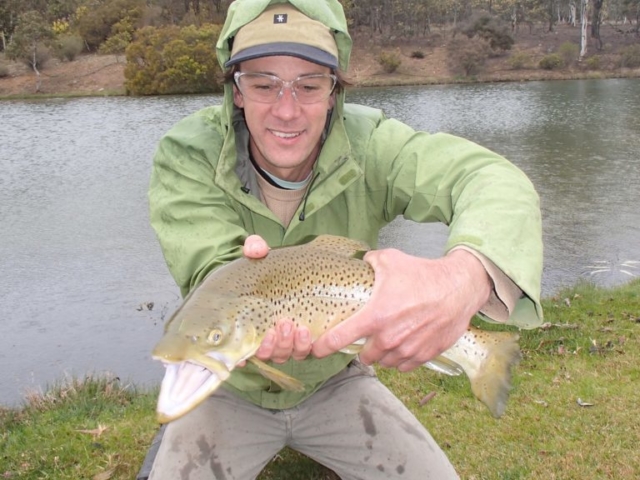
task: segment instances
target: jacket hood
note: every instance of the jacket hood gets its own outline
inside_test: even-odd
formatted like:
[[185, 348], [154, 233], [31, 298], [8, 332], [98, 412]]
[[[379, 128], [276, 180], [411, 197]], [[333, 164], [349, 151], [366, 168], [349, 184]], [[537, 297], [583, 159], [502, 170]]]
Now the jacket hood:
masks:
[[347, 24], [342, 5], [336, 0], [236, 0], [230, 5], [227, 15], [226, 20], [216, 46], [218, 61], [222, 69], [230, 57], [232, 39], [240, 28], [257, 18], [268, 6], [276, 4], [289, 3], [307, 16], [324, 24], [333, 32], [338, 49], [340, 69], [345, 73], [348, 69], [349, 61], [352, 45], [352, 41], [347, 29]]
[[[290, 4], [309, 17], [324, 24], [333, 32], [338, 49], [338, 62], [341, 71], [347, 72], [352, 46], [352, 40], [348, 32], [346, 18], [341, 4], [336, 0], [235, 0], [229, 7], [225, 23], [216, 45], [218, 61], [223, 71], [226, 71], [224, 66], [230, 57], [233, 38], [239, 29], [256, 18], [271, 5], [280, 4]], [[224, 119], [227, 123], [227, 131], [226, 140], [231, 143], [234, 135], [233, 128], [228, 128], [232, 122], [234, 115], [233, 88], [232, 84], [228, 82], [224, 86], [224, 98], [223, 103]], [[344, 108], [345, 96], [344, 90], [337, 94], [332, 119], [332, 127], [336, 118], [340, 118]]]

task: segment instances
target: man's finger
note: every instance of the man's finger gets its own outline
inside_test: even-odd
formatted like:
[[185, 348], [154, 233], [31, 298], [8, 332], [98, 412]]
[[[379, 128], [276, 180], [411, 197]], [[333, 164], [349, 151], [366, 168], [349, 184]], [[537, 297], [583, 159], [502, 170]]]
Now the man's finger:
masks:
[[318, 358], [322, 358], [339, 351], [363, 338], [368, 337], [370, 333], [367, 322], [367, 318], [371, 315], [368, 312], [367, 305], [353, 315], [337, 325], [333, 327], [318, 338], [313, 344], [312, 351], [314, 356]]
[[258, 350], [256, 351], [255, 356], [259, 359], [264, 361], [269, 360], [274, 351], [276, 340], [276, 331], [272, 328], [267, 331], [264, 337]]
[[296, 360], [302, 360], [308, 356], [310, 352], [312, 347], [310, 331], [305, 327], [301, 327], [296, 330], [295, 335], [294, 350], [292, 356]]
[[258, 235], [250, 235], [245, 241], [243, 247], [243, 254], [247, 257], [256, 259], [265, 257], [269, 251], [269, 247], [267, 243], [263, 238]]

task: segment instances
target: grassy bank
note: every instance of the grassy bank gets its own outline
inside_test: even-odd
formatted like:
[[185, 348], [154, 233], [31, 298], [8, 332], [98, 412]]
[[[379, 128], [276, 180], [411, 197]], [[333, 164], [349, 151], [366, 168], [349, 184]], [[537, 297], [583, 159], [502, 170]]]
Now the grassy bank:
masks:
[[[472, 397], [466, 379], [444, 377], [423, 368], [405, 375], [381, 369], [380, 377], [424, 423], [447, 453], [463, 479], [605, 479], [640, 478], [640, 457], [637, 453], [640, 431], [637, 427], [637, 403], [640, 380], [640, 279], [613, 290], [578, 285], [544, 301], [547, 323], [540, 329], [522, 332], [521, 345], [524, 357], [515, 374], [513, 391], [505, 416], [499, 420], [493, 419], [483, 405]], [[23, 407], [15, 409], [0, 408], [0, 477], [28, 479], [134, 479], [157, 429], [154, 417], [155, 391], [137, 391], [114, 378], [88, 378], [68, 381], [51, 388], [46, 394], [26, 397]], [[270, 464], [259, 480], [335, 479], [333, 474], [294, 452], [285, 451]], [[421, 407], [421, 400], [431, 392], [436, 395]]]

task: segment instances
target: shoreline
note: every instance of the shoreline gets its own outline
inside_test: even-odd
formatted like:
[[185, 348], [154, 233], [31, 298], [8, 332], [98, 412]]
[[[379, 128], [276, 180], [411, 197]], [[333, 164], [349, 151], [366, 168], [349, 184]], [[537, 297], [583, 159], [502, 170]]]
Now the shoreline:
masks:
[[[400, 74], [374, 74], [356, 81], [348, 89], [365, 88], [378, 88], [400, 86], [421, 86], [514, 83], [553, 81], [628, 79], [640, 79], [640, 69], [625, 69], [613, 72], [593, 71], [586, 71], [550, 72], [531, 69], [532, 70], [518, 70], [517, 75], [513, 75], [511, 71], [506, 71], [469, 77], [426, 77], [418, 75]], [[120, 88], [110, 89], [101, 88], [93, 91], [77, 91], [71, 90], [52, 92], [34, 93], [0, 94], [0, 101], [30, 100], [60, 98], [107, 97], [118, 97], [129, 96], [122, 85]], [[215, 92], [209, 93], [187, 94], [180, 95], [209, 95]], [[161, 95], [149, 95], [152, 97]]]
[[[640, 78], [640, 68], [620, 68], [620, 53], [626, 47], [637, 44], [636, 40], [620, 36], [609, 28], [603, 33], [610, 42], [600, 51], [590, 50], [584, 62], [566, 59], [567, 65], [550, 71], [539, 67], [540, 61], [551, 52], [558, 52], [566, 45], [576, 45], [578, 31], [565, 25], [558, 27], [554, 33], [534, 32], [519, 32], [512, 49], [499, 55], [487, 58], [478, 74], [467, 76], [457, 74], [447, 45], [451, 39], [434, 31], [430, 36], [391, 40], [369, 35], [366, 31], [353, 34], [353, 48], [347, 76], [354, 88], [464, 84], [605, 79], [622, 78]], [[126, 64], [125, 55], [86, 53], [71, 61], [63, 61], [53, 58], [48, 61], [39, 78], [26, 65], [15, 62], [8, 63], [0, 53], [0, 61], [8, 66], [8, 74], [0, 79], [0, 100], [30, 100], [35, 99], [116, 96], [127, 96], [124, 73]], [[401, 62], [394, 73], [385, 73], [379, 61], [382, 52], [396, 57]], [[515, 54], [525, 59], [519, 68], [515, 68], [512, 61]], [[587, 66], [599, 63], [599, 68], [591, 69]], [[39, 82], [39, 92], [34, 91]], [[595, 58], [598, 62], [588, 62]]]

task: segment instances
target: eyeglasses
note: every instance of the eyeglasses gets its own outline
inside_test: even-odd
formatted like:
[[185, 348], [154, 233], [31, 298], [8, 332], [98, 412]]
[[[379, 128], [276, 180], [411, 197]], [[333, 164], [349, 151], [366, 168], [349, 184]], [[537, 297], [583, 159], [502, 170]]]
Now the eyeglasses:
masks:
[[285, 88], [290, 88], [293, 96], [299, 104], [311, 104], [320, 102], [327, 99], [333, 91], [337, 81], [337, 76], [330, 74], [318, 74], [302, 76], [290, 81], [285, 81], [274, 75], [259, 73], [235, 72], [234, 79], [236, 85], [242, 94], [251, 100], [262, 103], [274, 103], [282, 97]]

